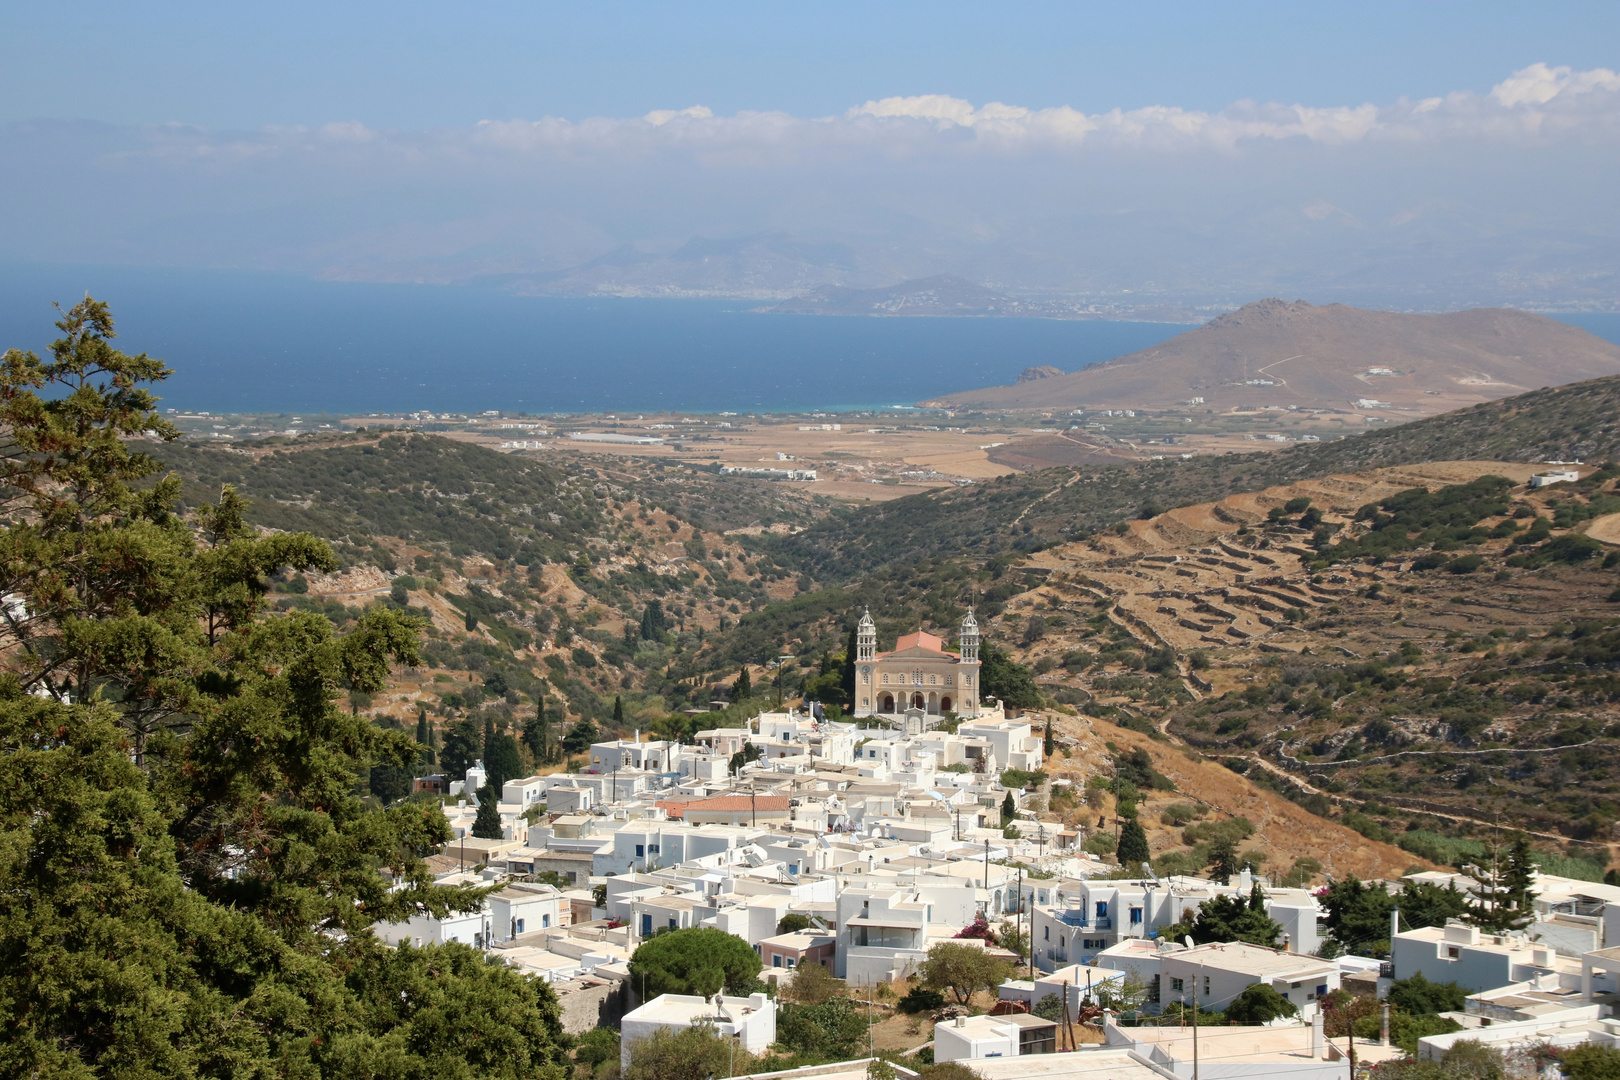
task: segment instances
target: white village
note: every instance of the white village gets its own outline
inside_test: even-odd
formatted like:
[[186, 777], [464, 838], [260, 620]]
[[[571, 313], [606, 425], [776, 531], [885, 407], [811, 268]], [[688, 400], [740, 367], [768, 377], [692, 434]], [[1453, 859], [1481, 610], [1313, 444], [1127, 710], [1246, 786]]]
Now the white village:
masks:
[[[458, 942], [552, 986], [568, 1033], [616, 1032], [618, 1067], [628, 1071], [639, 1049], [696, 1027], [723, 1038], [748, 1062], [770, 1061], [773, 1048], [789, 1066], [751, 1075], [828, 1078], [918, 1077], [914, 1068], [879, 1059], [871, 1025], [909, 1014], [916, 1037], [907, 1060], [957, 1064], [985, 1080], [1043, 1077], [1343, 1077], [1404, 1056], [1402, 1035], [1420, 1060], [1439, 1061], [1460, 1038], [1499, 1048], [1620, 1046], [1620, 1022], [1607, 1018], [1620, 992], [1620, 886], [1531, 873], [1517, 916], [1489, 929], [1459, 917], [1432, 926], [1398, 908], [1402, 896], [1462, 895], [1457, 907], [1499, 903], [1503, 872], [1414, 872], [1399, 880], [1356, 883], [1390, 910], [1383, 955], [1348, 954], [1335, 939], [1327, 888], [1289, 885], [1244, 866], [1208, 877], [1155, 874], [1147, 863], [1104, 853], [1128, 821], [1064, 827], [1047, 808], [1055, 783], [1042, 770], [1054, 747], [1050, 724], [980, 696], [979, 629], [970, 611], [953, 652], [940, 637], [919, 630], [879, 653], [870, 614], [859, 624], [854, 716], [838, 721], [816, 704], [757, 713], [740, 726], [702, 729], [690, 743], [636, 736], [593, 744], [576, 769], [509, 780], [498, 788], [499, 837], [472, 835], [487, 775], [481, 762], [459, 777], [419, 777], [418, 788], [442, 785], [455, 839], [427, 861], [439, 884], [487, 886], [483, 909], [379, 926], [378, 936], [400, 948]], [[848, 1060], [793, 1067], [788, 1029], [831, 1000], [861, 1022], [841, 1045]], [[681, 970], [718, 934], [743, 942], [754, 957], [740, 979], [691, 973], [682, 992], [648, 992], [648, 969]], [[1435, 986], [1455, 994], [1418, 1027], [1404, 1001]]]

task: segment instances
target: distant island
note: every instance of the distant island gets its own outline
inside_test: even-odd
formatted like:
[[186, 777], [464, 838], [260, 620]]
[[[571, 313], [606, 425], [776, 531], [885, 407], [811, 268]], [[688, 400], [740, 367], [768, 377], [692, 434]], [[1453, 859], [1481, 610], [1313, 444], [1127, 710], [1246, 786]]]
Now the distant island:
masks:
[[948, 394], [920, 403], [932, 407], [987, 409], [1136, 409], [1185, 408], [1197, 411], [1328, 409], [1410, 419], [1535, 389], [1620, 373], [1620, 347], [1550, 317], [1517, 310], [1484, 308], [1441, 314], [1404, 314], [1271, 298], [1252, 303], [1151, 348], [1067, 373], [1048, 366], [1027, 369], [1015, 384]]
[[[763, 310], [775, 313], [881, 317], [1014, 317], [1068, 319], [1120, 319], [1120, 311], [1100, 309], [1094, 302], [1067, 298], [1034, 298], [1013, 296], [949, 274], [909, 280], [881, 288], [856, 288], [834, 285], [820, 285], [802, 296], [780, 302]], [[1190, 322], [1194, 317], [1181, 308], [1131, 306], [1131, 318], [1140, 321]]]

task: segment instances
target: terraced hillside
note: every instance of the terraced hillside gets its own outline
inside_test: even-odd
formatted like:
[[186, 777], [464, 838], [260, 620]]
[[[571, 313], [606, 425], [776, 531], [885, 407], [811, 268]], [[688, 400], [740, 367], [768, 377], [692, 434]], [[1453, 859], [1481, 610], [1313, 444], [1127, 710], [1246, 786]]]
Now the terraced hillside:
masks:
[[1038, 553], [1026, 564], [1041, 580], [1010, 600], [989, 631], [1010, 643], [1054, 699], [1143, 735], [1172, 738], [1374, 840], [1397, 843], [1416, 856], [1453, 864], [1479, 857], [1494, 822], [1529, 829], [1562, 869], [1598, 877], [1620, 854], [1620, 547], [1604, 541], [1620, 517], [1615, 471], [1591, 469], [1579, 484], [1530, 490], [1530, 467], [1488, 462], [1448, 462], [1325, 477], [1183, 508]]

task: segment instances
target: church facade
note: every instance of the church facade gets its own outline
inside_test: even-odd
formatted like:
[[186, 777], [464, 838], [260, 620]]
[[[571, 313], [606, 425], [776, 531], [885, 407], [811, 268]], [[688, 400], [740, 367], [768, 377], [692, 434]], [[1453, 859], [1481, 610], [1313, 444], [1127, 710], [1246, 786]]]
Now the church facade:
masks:
[[892, 651], [877, 652], [876, 629], [869, 612], [864, 612], [857, 629], [856, 717], [881, 716], [900, 720], [907, 714], [937, 717], [949, 712], [968, 719], [980, 715], [979, 656], [979, 629], [971, 609], [961, 623], [960, 652], [947, 651], [943, 638], [921, 631], [900, 637]]

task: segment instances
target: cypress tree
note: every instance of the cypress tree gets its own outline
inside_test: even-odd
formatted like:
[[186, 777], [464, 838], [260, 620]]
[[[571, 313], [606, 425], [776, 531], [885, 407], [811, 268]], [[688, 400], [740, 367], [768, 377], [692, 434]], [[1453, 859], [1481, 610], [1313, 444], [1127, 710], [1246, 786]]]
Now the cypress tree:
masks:
[[856, 708], [857, 664], [857, 629], [853, 624], [849, 629], [846, 639], [845, 656], [842, 675], [842, 687], [845, 699], [845, 707], [852, 712]]
[[751, 681], [747, 666], [741, 668], [737, 679], [734, 684], [732, 697], [732, 701], [742, 701], [753, 696]]
[[1044, 740], [1044, 757], [1049, 758], [1054, 754], [1055, 746], [1052, 721], [1051, 717], [1047, 717]]
[[1144, 829], [1135, 818], [1127, 820], [1122, 828], [1116, 848], [1116, 856], [1121, 866], [1135, 869], [1140, 863], [1150, 861], [1150, 850]]
[[436, 756], [432, 748], [432, 728], [428, 721], [426, 708], [419, 708], [415, 737], [417, 742], [424, 748], [421, 752], [421, 765], [430, 766], [434, 764]]
[[613, 724], [617, 727], [622, 727], [625, 722], [624, 710], [621, 696], [616, 695], [615, 698], [612, 719]]
[[1001, 808], [1002, 820], [1002, 824], [1005, 825], [1012, 822], [1016, 816], [1017, 805], [1012, 791], [1008, 790], [1005, 795]]
[[498, 840], [503, 838], [502, 825], [498, 809], [496, 792], [492, 785], [487, 784], [479, 791], [479, 806], [471, 834], [476, 838]]

